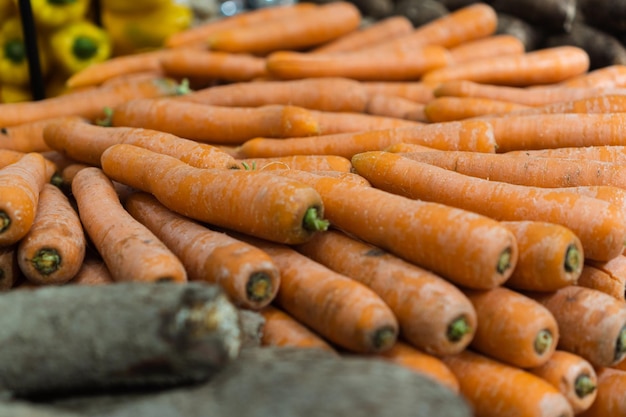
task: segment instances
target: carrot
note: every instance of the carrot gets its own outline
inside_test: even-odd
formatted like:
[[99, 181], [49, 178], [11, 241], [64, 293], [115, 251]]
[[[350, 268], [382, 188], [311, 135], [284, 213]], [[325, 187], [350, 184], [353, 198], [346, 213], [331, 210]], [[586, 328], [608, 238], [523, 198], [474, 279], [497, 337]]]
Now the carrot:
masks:
[[344, 78], [331, 77], [296, 80], [242, 82], [218, 85], [199, 90], [177, 97], [178, 100], [191, 101], [199, 103], [221, 106], [244, 107], [257, 107], [272, 104], [288, 104], [309, 109], [327, 111], [355, 112], [363, 112], [367, 102], [367, 93], [364, 86], [360, 82]]
[[[582, 243], [586, 258], [602, 261], [606, 261], [622, 253], [626, 239], [626, 219], [621, 208], [607, 202], [572, 192], [551, 190], [546, 188], [517, 185], [473, 177], [420, 162], [389, 152], [367, 152], [353, 156], [352, 161], [355, 171], [367, 179], [373, 186], [411, 198], [440, 203], [471, 211], [500, 220], [536, 220], [554, 223], [570, 228], [579, 238]], [[597, 216], [589, 216], [589, 213], [603, 213]]]
[[209, 35], [227, 29], [236, 29], [279, 17], [289, 17], [299, 15], [302, 11], [318, 7], [315, 3], [304, 2], [286, 6], [271, 7], [249, 10], [245, 12], [215, 20], [207, 21], [182, 31], [171, 34], [164, 43], [167, 48], [177, 48], [201, 43], [206, 44]]
[[164, 205], [173, 211], [200, 221], [281, 243], [301, 243], [312, 237], [314, 233], [325, 229], [328, 225], [323, 218], [323, 204], [320, 195], [311, 187], [296, 181], [278, 177], [270, 172], [195, 168], [175, 158], [131, 145], [119, 144], [109, 147], [102, 155], [101, 162], [103, 170], [111, 179], [152, 194]]
[[261, 339], [261, 345], [266, 346], [313, 348], [336, 352], [321, 336], [305, 326], [286, 312], [273, 305], [269, 305], [259, 310], [265, 321], [262, 332]]
[[7, 246], [0, 247], [0, 292], [10, 291], [22, 277], [17, 260], [16, 249], [16, 245], [11, 245]]
[[479, 83], [522, 87], [526, 86], [556, 83], [584, 73], [589, 69], [590, 62], [588, 53], [582, 48], [567, 45], [555, 47], [545, 48], [516, 55], [500, 55], [459, 63], [427, 72], [422, 77], [422, 82], [433, 83], [455, 80], [467, 80]]
[[25, 154], [16, 162], [0, 169], [0, 246], [8, 246], [16, 243], [25, 236], [33, 225], [39, 200], [39, 195], [44, 185], [50, 180], [51, 174], [44, 158], [41, 154], [34, 152]]
[[585, 411], [579, 414], [582, 417], [598, 417], [619, 416], [626, 415], [626, 403], [624, 395], [626, 388], [626, 371], [603, 367], [597, 370], [598, 387], [597, 388], [597, 396], [589, 408]]
[[525, 47], [523, 42], [517, 37], [510, 34], [502, 33], [480, 38], [462, 43], [449, 49], [453, 65], [461, 64], [470, 61], [479, 59], [480, 60], [497, 56], [516, 55], [522, 55], [525, 51]]
[[67, 284], [70, 285], [102, 285], [111, 284], [115, 282], [105, 263], [98, 257], [92, 256], [86, 256], [80, 268], [76, 274]]
[[[119, 75], [104, 81], [98, 86], [103, 87], [112, 87], [120, 84], [142, 82], [164, 78], [164, 73], [161, 67], [158, 68], [160, 69]], [[186, 80], [181, 81], [180, 94], [186, 94], [190, 88]], [[83, 89], [90, 88], [98, 88], [96, 87], [83, 87]]]
[[604, 263], [596, 263], [589, 261], [584, 267], [577, 283], [580, 286], [597, 290], [605, 293], [619, 300], [624, 301], [626, 300], [625, 294], [626, 290], [626, 274], [624, 274], [624, 255], [618, 255], [618, 256]]
[[6, 127], [38, 120], [71, 115], [82, 117], [91, 120], [95, 120], [105, 117], [104, 108], [109, 107], [114, 107], [129, 100], [142, 97], [146, 98], [167, 96], [178, 94], [181, 87], [171, 79], [161, 78], [156, 80], [148, 80], [141, 82], [121, 83], [115, 86], [90, 89], [71, 94], [58, 96], [36, 101], [0, 104], [0, 126]]
[[333, 270], [349, 277], [369, 287], [383, 299], [392, 310], [397, 318], [403, 338], [409, 343], [425, 352], [436, 356], [457, 353], [465, 348], [472, 340], [476, 327], [476, 314], [472, 305], [459, 289], [451, 283], [428, 271], [405, 261], [372, 245], [360, 241], [338, 231], [331, 230], [314, 237], [309, 241], [296, 247], [298, 251]]
[[93, 166], [100, 166], [100, 158], [105, 149], [115, 144], [124, 143], [138, 146], [175, 157], [193, 166], [204, 168], [235, 168], [237, 164], [233, 157], [213, 146], [178, 137], [167, 133], [148, 129], [124, 127], [103, 127], [79, 121], [52, 122], [43, 130], [44, 141], [52, 148], [76, 161]]
[[381, 19], [342, 36], [311, 49], [309, 52], [316, 53], [343, 53], [350, 52], [364, 48], [370, 47], [380, 42], [384, 42], [407, 34], [413, 31], [414, 27], [410, 20], [406, 16], [398, 15], [394, 15]]
[[314, 110], [310, 110], [312, 116], [316, 119], [319, 129], [319, 135], [328, 135], [351, 132], [358, 132], [389, 129], [405, 127], [420, 126], [423, 124], [415, 121], [393, 117], [351, 112], [329, 112]]
[[159, 61], [165, 75], [174, 78], [188, 78], [237, 82], [242, 81], [249, 81], [266, 74], [265, 59], [247, 54], [197, 50], [191, 49], [175, 49], [162, 56]]
[[434, 98], [434, 94], [435, 86], [418, 81], [364, 81], [360, 83], [369, 95], [382, 94], [396, 96], [408, 99], [420, 103], [426, 103]]
[[470, 344], [471, 348], [489, 357], [518, 368], [528, 368], [538, 366], [546, 362], [556, 349], [559, 338], [559, 329], [555, 318], [546, 307], [534, 300], [516, 291], [503, 287], [497, 287], [487, 290], [464, 290], [464, 294], [469, 298], [475, 308], [479, 325]]
[[124, 103], [114, 109], [111, 121], [113, 126], [138, 127], [166, 132], [185, 138], [202, 142], [228, 144], [237, 144], [258, 136], [281, 137], [298, 137], [319, 134], [319, 127], [316, 119], [307, 109], [286, 105], [269, 105], [260, 107], [248, 108], [224, 107], [164, 99], [155, 100], [149, 99], [139, 99]]
[[413, 370], [429, 378], [446, 387], [456, 393], [459, 393], [459, 383], [457, 378], [449, 368], [440, 358], [423, 352], [402, 341], [398, 341], [387, 351], [378, 355], [382, 358], [396, 364]]
[[423, 122], [427, 122], [429, 121], [424, 113], [425, 105], [402, 97], [382, 94], [375, 94], [370, 96], [365, 109], [365, 112], [369, 114]]
[[0, 149], [0, 168], [5, 167], [14, 163], [20, 160], [27, 153], [25, 152], [6, 149]]
[[572, 407], [575, 414], [579, 414], [588, 409], [597, 397], [597, 375], [592, 365], [582, 357], [563, 350], [556, 350], [551, 356], [547, 362], [539, 366], [529, 369], [529, 371], [547, 381], [560, 391], [566, 398]]
[[127, 211], [137, 220], [145, 226], [177, 256], [185, 267], [189, 280], [209, 282], [219, 284], [236, 304], [244, 308], [253, 309], [262, 308], [271, 302], [275, 296], [280, 282], [279, 272], [269, 256], [257, 248], [220, 232], [214, 231], [168, 209], [149, 194], [135, 193], [127, 198], [124, 205]]
[[31, 227], [28, 232], [20, 241], [17, 248], [17, 258], [20, 269], [25, 278], [38, 284], [61, 284], [67, 282], [74, 277], [80, 268], [84, 258], [87, 243], [83, 226], [77, 212], [68, 199], [59, 188], [51, 184], [44, 184], [40, 194], [35, 218]]
[[441, 122], [465, 119], [475, 117], [486, 115], [495, 115], [504, 114], [518, 110], [528, 109], [528, 106], [512, 102], [487, 98], [477, 97], [461, 97], [445, 96], [443, 97], [437, 97], [425, 105], [424, 112], [427, 120], [431, 122]]
[[622, 112], [626, 111], [626, 96], [618, 94], [607, 94], [583, 98], [576, 100], [562, 101], [537, 107], [523, 108], [518, 110], [514, 110], [505, 115], [510, 116], [536, 114], [573, 113], [609, 113]]
[[447, 206], [409, 199], [367, 186], [355, 186], [335, 178], [320, 176], [302, 171], [290, 170], [279, 170], [271, 172], [308, 184], [320, 193], [328, 220], [338, 228], [357, 237], [433, 272], [457, 284], [474, 288], [490, 288], [499, 285], [509, 277], [517, 261], [517, 247], [513, 234], [497, 222], [486, 217]]
[[498, 361], [470, 350], [466, 350], [458, 354], [447, 356], [443, 358], [444, 363], [449, 367], [458, 379], [460, 387], [460, 392], [469, 402], [476, 416], [493, 417], [511, 416], [528, 417], [573, 417], [573, 411], [566, 398], [555, 388], [545, 380], [525, 370]]
[[187, 282], [187, 274], [180, 260], [153, 234], [144, 226], [133, 218], [123, 207], [110, 180], [99, 168], [91, 167], [79, 170], [72, 182], [72, 193], [76, 201], [81, 222], [92, 243], [106, 264], [115, 281], [128, 281], [151, 282], [166, 281]]
[[300, 9], [299, 13], [284, 17], [266, 20], [241, 27], [221, 30], [208, 35], [207, 39], [208, 45], [211, 50], [239, 53], [266, 54], [272, 51], [283, 50], [293, 50], [316, 46], [338, 38], [357, 29], [361, 21], [361, 13], [355, 5], [347, 1], [336, 1], [316, 7]]
[[294, 169], [308, 171], [324, 171], [328, 170], [332, 171], [347, 172], [351, 172], [351, 163], [349, 159], [340, 156], [332, 155], [293, 155], [289, 156], [270, 158], [250, 158], [236, 160], [239, 167], [243, 169], [271, 170], [278, 169]]
[[448, 65], [450, 60], [448, 51], [444, 47], [433, 45], [427, 45], [409, 53], [392, 49], [370, 52], [366, 50], [342, 54], [318, 53], [310, 53], [291, 51], [279, 51], [271, 53], [266, 59], [266, 67], [270, 76], [285, 80], [321, 77], [343, 77], [361, 81], [407, 81], [416, 80], [428, 71]]
[[578, 355], [589, 361], [594, 367], [611, 366], [622, 360], [626, 355], [626, 304], [600, 291], [579, 286], [571, 285], [550, 293], [530, 293], [531, 297], [542, 303], [556, 318], [560, 332], [560, 336], [558, 348]]
[[561, 82], [560, 85], [567, 87], [596, 87], [605, 88], [626, 87], [626, 65], [618, 64], [617, 64], [599, 68]]
[[411, 143], [397, 142], [384, 149], [384, 151], [395, 153], [402, 153], [423, 152], [438, 151], [438, 149], [427, 146]]
[[43, 130], [48, 123], [67, 120], [82, 120], [81, 118], [73, 116], [64, 116], [58, 118], [44, 119], [0, 129], [0, 149], [4, 149], [13, 150], [21, 152], [45, 152], [51, 150], [49, 146], [43, 141]]
[[381, 150], [400, 142], [418, 144], [444, 150], [464, 150], [491, 153], [496, 153], [495, 141], [492, 135], [491, 125], [485, 122], [477, 120], [443, 123], [359, 132], [354, 132], [297, 138], [277, 139], [257, 137], [244, 142], [238, 149], [238, 153], [244, 157], [269, 157], [302, 154], [328, 154], [337, 155], [349, 158], [358, 153], [373, 150]]
[[540, 157], [561, 158], [587, 160], [594, 160], [619, 164], [626, 164], [626, 145], [599, 145], [595, 146], [579, 146], [552, 148], [521, 150], [506, 152], [507, 156], [534, 157]]

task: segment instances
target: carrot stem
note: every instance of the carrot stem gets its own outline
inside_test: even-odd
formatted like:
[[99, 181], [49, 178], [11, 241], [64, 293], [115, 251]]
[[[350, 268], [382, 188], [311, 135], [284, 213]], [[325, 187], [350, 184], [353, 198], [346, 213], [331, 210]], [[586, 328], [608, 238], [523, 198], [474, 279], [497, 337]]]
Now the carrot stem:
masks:
[[538, 354], [542, 354], [550, 349], [552, 345], [554, 340], [552, 335], [550, 331], [545, 329], [540, 331], [537, 336], [535, 340], [534, 345], [535, 350]]
[[467, 320], [465, 316], [461, 316], [452, 321], [449, 325], [447, 331], [446, 335], [449, 341], [454, 342], [461, 340], [464, 336], [472, 331], [472, 329]]
[[100, 119], [96, 120], [96, 125], [104, 127], [111, 127], [112, 125], [113, 110], [112, 108], [107, 106], [103, 108], [104, 117]]
[[498, 260], [497, 267], [497, 271], [499, 274], [503, 274], [512, 266], [511, 261], [512, 253], [512, 249], [508, 246], [501, 254]]
[[379, 351], [383, 351], [389, 348], [396, 342], [397, 338], [397, 331], [391, 327], [387, 326], [386, 327], [382, 327], [374, 333], [373, 338], [373, 343], [375, 348]]
[[615, 352], [615, 356], [616, 360], [618, 360], [623, 357], [624, 353], [626, 353], [626, 326], [625, 324], [620, 331], [616, 344]]
[[303, 229], [311, 231], [323, 231], [327, 230], [330, 224], [328, 220], [323, 219], [319, 217], [319, 212], [317, 207], [311, 207], [307, 209], [307, 210], [303, 219]]
[[44, 275], [48, 275], [56, 271], [59, 267], [61, 263], [61, 257], [58, 252], [54, 249], [48, 248], [42, 248], [36, 252], [35, 256], [33, 257], [31, 261], [37, 271]]
[[9, 227], [11, 223], [11, 219], [7, 214], [6, 212], [2, 211], [0, 211], [0, 233], [6, 231]]
[[575, 392], [577, 396], [581, 399], [592, 393], [596, 390], [597, 386], [592, 379], [588, 374], [581, 374], [576, 378], [575, 383]]
[[567, 247], [564, 265], [564, 267], [567, 272], [571, 272], [578, 271], [581, 266], [582, 258], [581, 254], [576, 245], [572, 244]]
[[250, 301], [257, 302], [261, 302], [265, 300], [273, 294], [273, 288], [272, 281], [270, 277], [267, 273], [263, 272], [259, 272], [252, 274], [246, 286], [246, 294]]

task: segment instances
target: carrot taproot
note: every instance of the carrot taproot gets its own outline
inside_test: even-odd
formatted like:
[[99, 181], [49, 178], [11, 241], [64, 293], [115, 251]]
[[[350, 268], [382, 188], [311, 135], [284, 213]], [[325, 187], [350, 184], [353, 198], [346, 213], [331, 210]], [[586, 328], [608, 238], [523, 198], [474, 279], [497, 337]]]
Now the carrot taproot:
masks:
[[413, 143], [397, 142], [382, 150], [389, 152], [398, 153], [426, 152], [435, 151], [439, 150], [432, 147], [422, 145]]
[[101, 258], [94, 256], [86, 256], [80, 268], [76, 274], [66, 285], [102, 285], [111, 284], [115, 282], [105, 263]]
[[206, 50], [207, 51], [188, 49], [174, 49], [163, 55], [159, 61], [161, 67], [165, 75], [174, 78], [190, 78], [206, 80], [214, 80], [231, 82], [250, 81], [266, 74], [266, 63], [264, 58], [242, 53], [234, 53]]
[[582, 271], [584, 263], [584, 251], [579, 238], [571, 229], [554, 223], [535, 221], [503, 221], [504, 225], [514, 232], [518, 246], [519, 253], [518, 262], [512, 274], [504, 285], [515, 290], [546, 291], [553, 291], [568, 285], [575, 285]]
[[22, 152], [45, 152], [51, 150], [49, 146], [43, 141], [43, 130], [48, 123], [66, 120], [83, 120], [82, 118], [74, 116], [63, 116], [58, 118], [44, 119], [0, 129], [0, 148]]
[[[119, 75], [104, 81], [98, 86], [103, 87], [112, 87], [120, 84], [142, 82], [152, 80], [156, 80], [165, 76], [161, 67], [160, 69], [139, 72]], [[185, 94], [191, 90], [189, 80], [184, 79], [181, 81], [180, 94]], [[82, 87], [82, 89], [93, 88], [98, 88], [96, 87]]]
[[294, 51], [279, 51], [269, 54], [266, 58], [266, 68], [270, 76], [283, 80], [323, 77], [343, 77], [361, 81], [406, 81], [417, 80], [424, 74], [431, 70], [449, 65], [450, 59], [448, 50], [438, 45], [427, 45], [409, 53], [392, 49], [370, 52], [365, 50], [342, 54], [318, 53], [314, 54]]
[[626, 355], [626, 304], [621, 300], [615, 298], [601, 291], [576, 285], [571, 285], [549, 293], [525, 293], [546, 306], [557, 320], [560, 332], [558, 348], [578, 355], [589, 361], [594, 367], [611, 366], [621, 361]]
[[19, 242], [17, 248], [17, 258], [20, 269], [25, 278], [38, 284], [64, 284], [74, 277], [80, 268], [85, 256], [87, 242], [82, 223], [77, 212], [61, 189], [48, 183], [41, 188], [36, 214], [32, 225], [28, 232]]
[[626, 371], [606, 367], [602, 367], [596, 371], [597, 375], [597, 394], [595, 399], [589, 408], [578, 415], [582, 417], [598, 417], [619, 416], [626, 415], [626, 401], [624, 394], [626, 387]]
[[358, 8], [353, 4], [347, 1], [337, 1], [324, 4], [317, 7], [300, 9], [299, 13], [288, 16], [269, 19], [241, 27], [221, 30], [208, 35], [205, 39], [211, 50], [238, 53], [265, 54], [279, 50], [294, 50], [312, 47], [338, 38], [357, 29], [360, 25], [362, 16]]
[[204, 168], [236, 168], [237, 164], [233, 157], [214, 146], [179, 137], [168, 133], [155, 130], [129, 127], [103, 127], [81, 121], [64, 121], [49, 124], [43, 131], [44, 140], [51, 148], [78, 162], [94, 166], [100, 166], [100, 158], [105, 149], [115, 144], [124, 143], [138, 146], [175, 157], [193, 166]]
[[[447, 206], [414, 200], [368, 186], [355, 186], [335, 178], [294, 170], [278, 170], [270, 172], [307, 184], [317, 190], [323, 200], [326, 215], [331, 224], [371, 244], [386, 250], [458, 284], [474, 288], [489, 288], [499, 285], [509, 277], [517, 261], [517, 247], [513, 234], [498, 222], [484, 216]], [[467, 238], [459, 239], [460, 234]]]
[[280, 270], [281, 282], [274, 303], [294, 318], [320, 335], [329, 342], [354, 353], [376, 353], [386, 351], [396, 342], [398, 335], [398, 322], [391, 309], [376, 293], [366, 286], [344, 275], [334, 271], [298, 252], [292, 247], [255, 238], [246, 235], [241, 238], [268, 253]]
[[[477, 178], [407, 158], [395, 153], [380, 151], [372, 151], [354, 155], [351, 160], [356, 172], [367, 179], [375, 187], [408, 197], [452, 206], [478, 213], [499, 220], [536, 220], [554, 223], [570, 228], [582, 242], [585, 258], [606, 261], [622, 253], [626, 239], [626, 218], [622, 209], [608, 202], [567, 191], [556, 191], [548, 188], [525, 186]], [[603, 213], [597, 216], [589, 216], [589, 213]]]
[[605, 94], [573, 100], [562, 101], [537, 107], [522, 108], [514, 110], [504, 115], [508, 116], [538, 114], [569, 113], [617, 113], [626, 111], [626, 95], [616, 94]]
[[521, 87], [534, 85], [553, 84], [587, 72], [590, 62], [588, 53], [582, 47], [568, 46], [549, 47], [527, 52], [523, 54], [494, 56], [434, 69], [422, 75], [422, 81], [428, 83], [439, 83], [454, 80], [467, 80], [480, 83]]
[[406, 127], [420, 126], [424, 124], [417, 121], [388, 116], [376, 115], [366, 113], [346, 112], [330, 112], [315, 110], [310, 110], [310, 112], [317, 122], [319, 130], [318, 135], [328, 135], [351, 132], [358, 132]]
[[460, 392], [469, 402], [476, 415], [487, 417], [517, 416], [522, 417], [573, 417], [573, 411], [568, 401], [558, 390], [545, 380], [519, 367], [508, 365], [468, 349], [458, 354], [441, 358], [459, 380]]
[[312, 53], [341, 53], [352, 52], [364, 48], [370, 47], [380, 42], [384, 42], [412, 32], [414, 28], [412, 23], [406, 16], [400, 15], [395, 15], [383, 18], [370, 24], [320, 45], [309, 50]]
[[257, 137], [246, 141], [238, 147], [238, 154], [247, 157], [269, 157], [300, 154], [332, 154], [349, 158], [358, 153], [373, 150], [381, 150], [399, 142], [419, 144], [442, 150], [463, 150], [490, 153], [496, 153], [496, 146], [490, 123], [477, 120], [466, 120], [406, 127], [358, 132], [349, 132], [336, 134], [293, 138], [278, 139]]
[[308, 171], [327, 171], [351, 172], [351, 163], [349, 159], [335, 155], [292, 155], [288, 156], [271, 158], [246, 158], [237, 160], [238, 166], [242, 169], [273, 170], [274, 169], [294, 169]]
[[583, 195], [606, 201], [619, 207], [624, 211], [626, 211], [626, 189], [614, 186], [606, 186], [600, 185], [598, 186], [581, 186], [554, 188], [555, 190], [570, 191]]
[[626, 275], [624, 272], [624, 256], [623, 254], [603, 263], [589, 261], [585, 264], [577, 283], [580, 286], [597, 290], [605, 293], [621, 301], [626, 301]]
[[175, 95], [180, 92], [180, 85], [172, 79], [160, 78], [156, 80], [147, 80], [140, 82], [121, 83], [116, 86], [95, 88], [66, 95], [62, 95], [37, 101], [14, 103], [6, 103], [0, 104], [0, 126], [7, 127], [43, 119], [71, 115], [82, 117], [93, 121], [106, 116], [104, 109], [108, 107], [114, 107], [131, 99], [159, 97]]
[[362, 81], [361, 85], [369, 95], [382, 94], [396, 96], [408, 99], [416, 102], [425, 104], [434, 98], [434, 91], [436, 86], [424, 83], [420, 81]]
[[165, 48], [179, 48], [199, 44], [206, 44], [209, 35], [227, 29], [236, 29], [272, 19], [280, 17], [288, 17], [300, 14], [304, 10], [315, 8], [317, 5], [310, 2], [303, 2], [285, 6], [261, 8], [247, 11], [215, 20], [210, 20], [175, 33], [173, 33], [165, 39], [164, 44]]
[[459, 393], [459, 383], [457, 378], [444, 362], [440, 358], [427, 353], [423, 352], [407, 343], [399, 340], [387, 351], [379, 354], [378, 356], [383, 359], [415, 371], [429, 378], [446, 387], [456, 393]]
[[427, 122], [429, 121], [424, 113], [425, 105], [402, 97], [383, 94], [375, 94], [370, 96], [364, 111], [369, 114], [416, 121], [421, 122]]
[[367, 103], [367, 92], [364, 86], [358, 81], [339, 77], [311, 78], [310, 79], [271, 81], [238, 82], [214, 86], [194, 91], [177, 97], [178, 100], [189, 101], [220, 106], [245, 107], [257, 107], [272, 104], [287, 104], [314, 110], [352, 112], [363, 112]]
[[523, 110], [529, 107], [518, 103], [487, 98], [477, 97], [463, 97], [443, 96], [434, 99], [425, 105], [424, 110], [426, 118], [429, 122], [441, 122], [459, 120], [486, 115], [495, 115], [504, 114], [518, 110]]
[[520, 55], [525, 52], [525, 45], [519, 38], [510, 34], [503, 33], [499, 34], [492, 35], [461, 43], [449, 49], [453, 66], [459, 64], [478, 59], [490, 58], [495, 56]]
[[551, 148], [520, 150], [506, 152], [505, 155], [511, 156], [530, 157], [540, 157], [561, 158], [587, 160], [594, 160], [619, 164], [626, 164], [626, 145], [597, 145], [595, 146], [578, 146]]
[[168, 209], [147, 193], [134, 193], [127, 198], [124, 205], [127, 211], [137, 220], [145, 226], [177, 256], [185, 267], [189, 280], [209, 282], [219, 284], [236, 304], [244, 308], [258, 309], [270, 303], [276, 295], [280, 281], [279, 272], [269, 256], [254, 246], [233, 238], [225, 234], [208, 228]]
[[329, 230], [296, 247], [298, 251], [316, 261], [369, 287], [381, 297], [392, 310], [397, 318], [403, 338], [409, 343], [427, 353], [437, 356], [456, 353], [464, 349], [472, 339], [477, 325], [476, 314], [470, 302], [455, 285], [424, 269], [403, 260], [373, 245], [362, 242], [339, 231]]
[[16, 243], [26, 235], [32, 226], [36, 215], [40, 192], [44, 186], [51, 179], [51, 173], [44, 157], [40, 153], [32, 152], [24, 155], [17, 161], [0, 169], [0, 246], [8, 246]]
[[27, 152], [18, 151], [14, 150], [6, 149], [0, 149], [0, 167], [5, 167], [14, 163], [20, 160]]
[[115, 281], [159, 282], [159, 281], [187, 282], [187, 274], [182, 263], [157, 237], [128, 213], [122, 205], [111, 181], [100, 168], [89, 167], [78, 171], [72, 182], [72, 193], [77, 205], [79, 217], [86, 233], [106, 264]]
[[0, 248], [0, 292], [10, 291], [22, 278], [17, 260], [16, 249], [17, 249], [16, 245], [10, 245], [8, 246], [4, 246]]
[[261, 345], [266, 346], [293, 347], [322, 349], [327, 351], [336, 352], [334, 348], [318, 334], [310, 329], [283, 310], [273, 305], [269, 305], [259, 310], [265, 321], [262, 332], [261, 339]]
[[200, 221], [282, 243], [300, 243], [309, 239], [316, 233], [327, 228], [329, 224], [323, 218], [323, 204], [319, 193], [312, 188], [300, 182], [278, 177], [269, 171], [256, 171], [195, 168], [173, 157], [161, 154], [132, 145], [118, 144], [110, 147], [102, 154], [101, 161], [102, 169], [111, 179], [154, 195], [162, 204], [173, 211]]
[[464, 289], [464, 293], [472, 303], [476, 311], [478, 324], [475, 334], [470, 344], [471, 348], [485, 355], [509, 365], [521, 368], [528, 368], [542, 365], [548, 360], [556, 349], [560, 332], [555, 318], [548, 309], [538, 302], [514, 290], [502, 286], [486, 290], [474, 290]]
[[561, 82], [560, 85], [566, 87], [596, 87], [605, 88], [626, 87], [626, 65], [620, 64], [615, 64], [596, 69]]
[[288, 105], [270, 105], [249, 108], [206, 105], [197, 103], [164, 99], [140, 99], [129, 101], [118, 106], [113, 111], [111, 122], [113, 127], [138, 127], [170, 133], [185, 138], [202, 142], [222, 144], [238, 144], [257, 136], [282, 137], [297, 137], [319, 134], [319, 126], [315, 117], [307, 109]]
[[536, 367], [530, 368], [528, 371], [536, 375], [549, 382], [563, 394], [570, 404], [575, 414], [579, 414], [589, 408], [594, 401], [597, 395], [597, 375], [592, 365], [582, 357], [563, 350], [556, 350], [551, 356], [546, 363]]

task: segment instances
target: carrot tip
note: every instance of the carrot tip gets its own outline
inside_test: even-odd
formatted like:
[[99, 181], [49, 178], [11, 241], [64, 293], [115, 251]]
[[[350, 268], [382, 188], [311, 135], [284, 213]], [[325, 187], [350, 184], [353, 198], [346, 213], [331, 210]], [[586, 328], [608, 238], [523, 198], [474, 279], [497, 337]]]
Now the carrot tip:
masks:
[[256, 303], [266, 301], [273, 292], [273, 287], [272, 282], [268, 274], [264, 272], [256, 272], [251, 275], [249, 280], [246, 286], [246, 294], [249, 300]]
[[496, 269], [499, 274], [503, 274], [512, 267], [511, 258], [512, 260], [512, 248], [508, 247], [500, 254], [500, 255], [498, 259], [497, 267]]
[[467, 321], [465, 317], [458, 317], [449, 324], [446, 335], [448, 340], [452, 342], [457, 342], [463, 339], [464, 336], [474, 331]]
[[43, 275], [49, 275], [58, 270], [60, 266], [61, 262], [61, 257], [58, 252], [54, 249], [44, 248], [37, 251], [35, 255], [31, 260], [31, 262], [36, 270]]
[[377, 329], [373, 336], [373, 345], [376, 351], [384, 351], [390, 348], [396, 342], [397, 338], [397, 332], [395, 328], [388, 326]]
[[10, 227], [11, 223], [11, 219], [6, 212], [2, 211], [0, 211], [0, 233], [4, 232]]
[[581, 254], [576, 245], [572, 244], [567, 247], [564, 264], [565, 271], [569, 273], [573, 272], [577, 272], [581, 270], [582, 266], [582, 258]]
[[328, 220], [323, 219], [319, 217], [319, 209], [316, 207], [309, 207], [307, 210], [303, 219], [303, 229], [311, 231], [323, 231], [327, 230], [330, 224]]
[[575, 383], [575, 392], [578, 398], [583, 398], [595, 391], [597, 387], [593, 380], [591, 379], [589, 375], [585, 374], [581, 374], [576, 378]]
[[540, 331], [535, 339], [534, 346], [535, 351], [539, 354], [543, 354], [548, 351], [552, 346], [554, 340], [552, 335], [550, 331], [544, 329]]

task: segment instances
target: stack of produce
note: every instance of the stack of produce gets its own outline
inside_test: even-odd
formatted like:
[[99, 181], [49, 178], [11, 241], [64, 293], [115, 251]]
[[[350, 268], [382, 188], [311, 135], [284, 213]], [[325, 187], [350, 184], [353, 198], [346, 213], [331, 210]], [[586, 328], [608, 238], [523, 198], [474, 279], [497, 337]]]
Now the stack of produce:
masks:
[[496, 34], [498, 14], [489, 4], [473, 4], [417, 27], [397, 16], [362, 27], [362, 13], [352, 3], [337, 1], [322, 5], [307, 3], [255, 10], [169, 35], [165, 48], [113, 58], [86, 68], [68, 79], [70, 93], [43, 101], [0, 105], [4, 164], [0, 171], [4, 290], [9, 294], [51, 286], [94, 285], [93, 290], [130, 281], [151, 284], [167, 280], [182, 285], [198, 281], [220, 286], [237, 308], [260, 313], [265, 319], [260, 342], [265, 346], [310, 347], [345, 357], [391, 362], [424, 375], [467, 402], [478, 416], [625, 416], [623, 389], [626, 378], [626, 182], [622, 165], [626, 151], [625, 66], [616, 65], [590, 70], [589, 53], [577, 46], [560, 46], [527, 51], [519, 38]]

